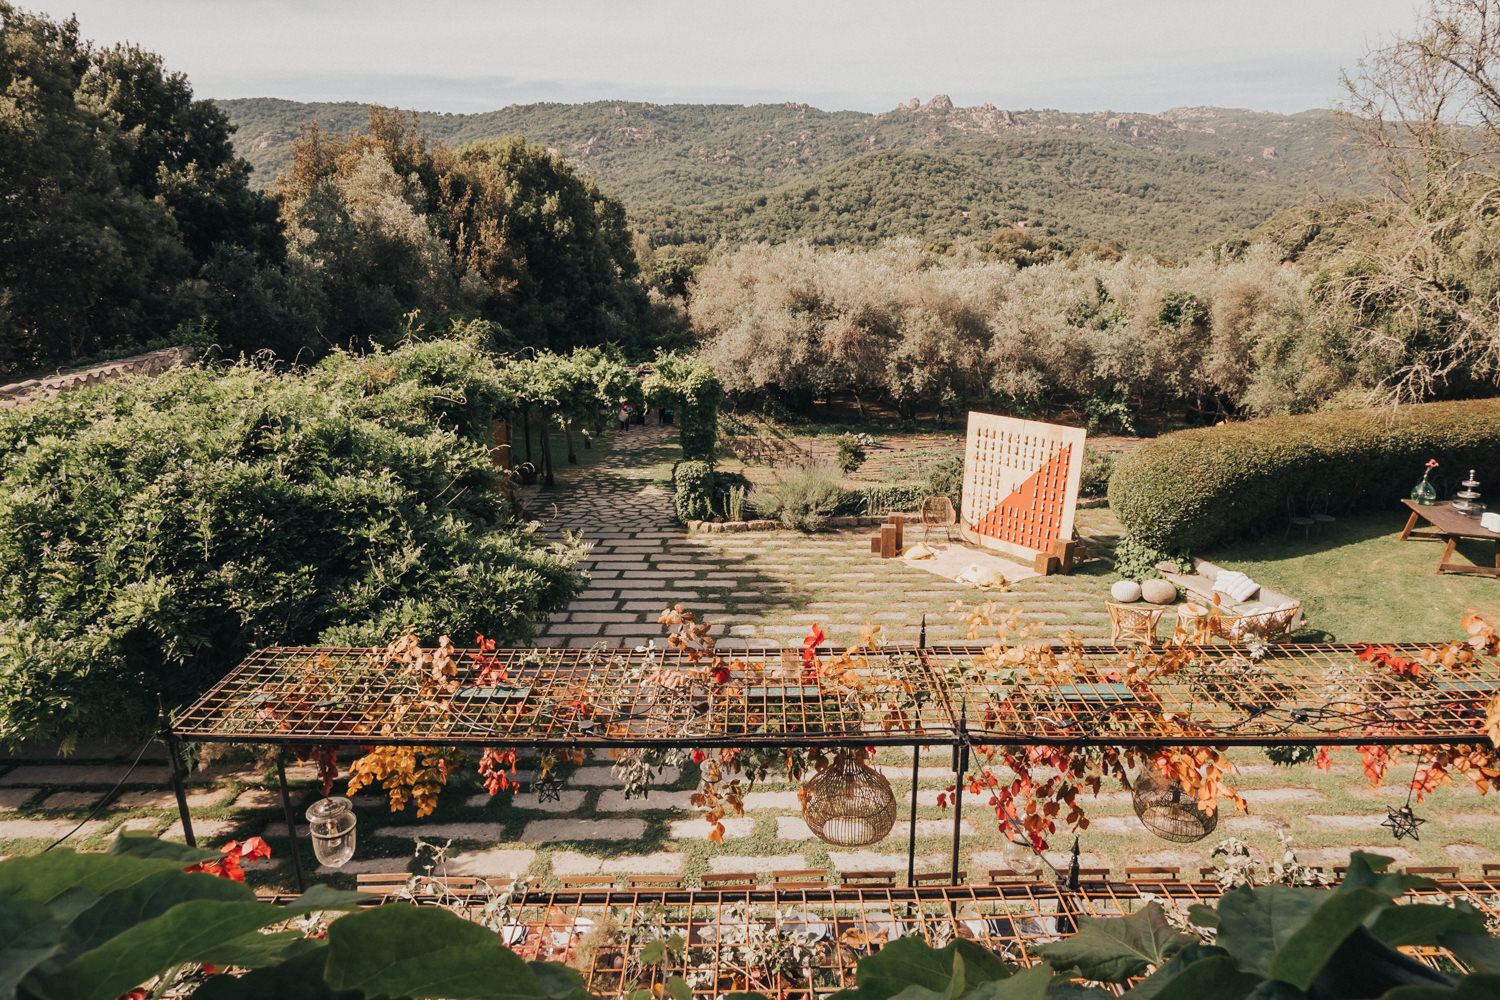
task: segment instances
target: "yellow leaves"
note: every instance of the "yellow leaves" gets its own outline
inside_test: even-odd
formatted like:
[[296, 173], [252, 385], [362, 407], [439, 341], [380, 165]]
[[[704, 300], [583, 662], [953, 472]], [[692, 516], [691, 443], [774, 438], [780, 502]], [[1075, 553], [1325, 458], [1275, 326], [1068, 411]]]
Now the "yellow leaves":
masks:
[[429, 816], [436, 808], [438, 796], [446, 782], [447, 774], [455, 768], [462, 758], [455, 748], [417, 747], [403, 746], [399, 747], [377, 747], [351, 764], [347, 794], [352, 796], [361, 789], [378, 782], [387, 793], [391, 812], [403, 811], [409, 803], [415, 803], [417, 817]]

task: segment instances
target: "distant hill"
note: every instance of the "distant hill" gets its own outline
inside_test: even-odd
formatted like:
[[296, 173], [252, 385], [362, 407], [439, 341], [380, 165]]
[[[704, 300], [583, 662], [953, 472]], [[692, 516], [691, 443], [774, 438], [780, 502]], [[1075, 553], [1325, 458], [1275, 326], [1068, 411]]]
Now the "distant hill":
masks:
[[[1214, 108], [1177, 108], [1159, 115], [1000, 110], [989, 105], [959, 109], [941, 95], [926, 104], [911, 103], [884, 113], [826, 112], [804, 105], [661, 105], [621, 102], [519, 105], [473, 115], [422, 113], [421, 122], [432, 136], [450, 146], [515, 133], [554, 149], [624, 201], [635, 225], [656, 243], [805, 238], [819, 243], [867, 243], [896, 234], [938, 240], [975, 237], [1015, 226], [1074, 241], [1119, 241], [1134, 250], [1180, 256], [1214, 241], [1244, 234], [1285, 208], [1357, 191], [1339, 160], [1346, 145], [1330, 112], [1312, 111], [1291, 116]], [[236, 147], [256, 168], [255, 183], [267, 187], [289, 163], [292, 142], [305, 122], [341, 132], [364, 126], [368, 109], [356, 103], [306, 104], [268, 98], [218, 101], [237, 126]]]

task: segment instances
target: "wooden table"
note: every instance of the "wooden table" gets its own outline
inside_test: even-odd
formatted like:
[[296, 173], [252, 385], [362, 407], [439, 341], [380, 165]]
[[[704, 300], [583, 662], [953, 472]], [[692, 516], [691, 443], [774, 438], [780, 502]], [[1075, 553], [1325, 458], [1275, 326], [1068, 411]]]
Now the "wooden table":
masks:
[[[1476, 517], [1471, 517], [1453, 509], [1450, 502], [1423, 506], [1410, 500], [1402, 500], [1403, 504], [1412, 511], [1401, 535], [1402, 542], [1411, 537], [1446, 539], [1447, 545], [1440, 559], [1436, 572], [1440, 574], [1445, 572], [1488, 576], [1500, 579], [1500, 533], [1484, 528]], [[1468, 538], [1493, 541], [1496, 551], [1494, 567], [1449, 563], [1460, 538]], [[1419, 517], [1433, 525], [1433, 529], [1414, 530]]]

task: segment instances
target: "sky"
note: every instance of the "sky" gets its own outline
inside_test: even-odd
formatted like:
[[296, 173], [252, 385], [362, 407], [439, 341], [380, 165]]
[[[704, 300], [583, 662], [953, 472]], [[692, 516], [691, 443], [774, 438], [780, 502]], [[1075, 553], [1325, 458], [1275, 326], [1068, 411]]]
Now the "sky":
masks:
[[1155, 112], [1176, 106], [1211, 105], [1288, 113], [1331, 106], [1339, 96], [1338, 76], [1371, 48], [1410, 31], [1417, 21], [1418, 0], [854, 0], [531, 0], [20, 0], [20, 6], [59, 18], [76, 13], [83, 36], [107, 45], [126, 40], [163, 55], [169, 69], [186, 73], [200, 98], [266, 97], [381, 103], [415, 110], [473, 112], [539, 101], [639, 100], [660, 103], [807, 103], [825, 110], [886, 111], [903, 101], [944, 93], [960, 106], [988, 103], [1006, 109]]

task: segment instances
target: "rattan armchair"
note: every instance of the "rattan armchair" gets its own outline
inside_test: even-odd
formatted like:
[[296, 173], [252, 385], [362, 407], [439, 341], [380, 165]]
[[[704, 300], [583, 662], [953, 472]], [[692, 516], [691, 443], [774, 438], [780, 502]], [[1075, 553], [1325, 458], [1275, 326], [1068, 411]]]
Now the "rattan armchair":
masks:
[[1157, 626], [1166, 609], [1162, 607], [1143, 608], [1111, 601], [1106, 602], [1111, 621], [1111, 642], [1138, 642], [1153, 645], [1157, 640], [1156, 632]]
[[1301, 604], [1293, 601], [1290, 605], [1242, 615], [1220, 611], [1209, 620], [1209, 630], [1212, 636], [1234, 643], [1243, 643], [1252, 638], [1268, 641], [1287, 637], [1300, 620]]
[[942, 528], [948, 541], [952, 542], [952, 529], [957, 523], [957, 514], [950, 499], [946, 495], [924, 497], [921, 508], [921, 518], [924, 531], [924, 543], [931, 529]]

